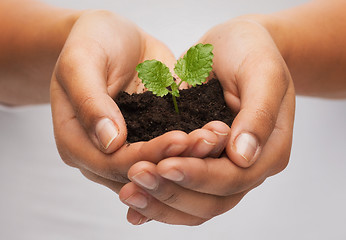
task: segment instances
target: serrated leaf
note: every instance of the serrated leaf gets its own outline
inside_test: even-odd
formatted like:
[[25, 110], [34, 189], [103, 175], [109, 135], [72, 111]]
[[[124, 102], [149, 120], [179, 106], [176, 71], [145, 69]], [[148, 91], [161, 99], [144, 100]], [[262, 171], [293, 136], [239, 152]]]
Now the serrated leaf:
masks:
[[213, 62], [212, 61], [214, 55], [212, 54], [213, 46], [210, 44], [202, 44], [200, 43], [195, 46], [191, 47], [183, 57], [183, 58], [179, 59], [176, 64], [174, 70], [181, 80], [184, 81], [193, 86], [199, 85], [205, 82], [211, 71]]
[[147, 60], [137, 65], [136, 70], [138, 72], [138, 76], [142, 81], [145, 87], [154, 94], [161, 97], [165, 95], [169, 92], [167, 88], [168, 87], [174, 82], [172, 74], [171, 74], [169, 69], [166, 65], [159, 61], [155, 60]]

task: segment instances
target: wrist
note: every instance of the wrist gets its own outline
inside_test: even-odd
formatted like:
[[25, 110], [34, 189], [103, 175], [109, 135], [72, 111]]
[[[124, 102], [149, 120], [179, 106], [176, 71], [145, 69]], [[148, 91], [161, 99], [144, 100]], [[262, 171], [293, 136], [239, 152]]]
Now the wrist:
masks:
[[62, 9], [53, 9], [52, 13], [54, 17], [49, 19], [48, 18], [49, 24], [45, 25], [45, 30], [43, 30], [42, 38], [34, 44], [41, 44], [47, 52], [47, 53], [51, 52], [52, 55], [50, 60], [51, 60], [55, 63], [75, 23], [83, 13], [83, 11], [79, 11]]
[[287, 37], [288, 33], [288, 28], [287, 24], [283, 21], [283, 19], [275, 15], [267, 14], [254, 14], [252, 15], [247, 15], [241, 16], [237, 18], [236, 19], [240, 21], [245, 21], [252, 22], [259, 25], [265, 29], [270, 35], [282, 56], [286, 62], [286, 64], [289, 58], [289, 45], [290, 43], [286, 40], [291, 38]]

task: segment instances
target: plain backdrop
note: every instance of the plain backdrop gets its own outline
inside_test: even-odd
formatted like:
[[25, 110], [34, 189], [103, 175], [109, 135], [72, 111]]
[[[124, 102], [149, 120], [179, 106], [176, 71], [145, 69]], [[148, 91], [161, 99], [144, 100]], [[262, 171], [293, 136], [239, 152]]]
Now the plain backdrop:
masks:
[[[268, 239], [346, 239], [346, 156], [346, 101], [335, 101], [298, 97], [292, 154], [289, 166], [285, 171], [269, 179], [259, 187], [251, 192], [232, 210], [198, 227], [174, 226], [151, 222], [138, 227], [130, 225], [126, 220], [127, 207], [121, 203], [113, 192], [84, 178], [77, 170], [64, 165], [56, 150], [53, 133], [49, 106], [45, 105], [10, 109], [0, 108], [0, 239], [8, 240], [27, 239], [80, 239], [84, 240], [99, 239], [152, 239], [202, 239]], [[126, 1], [106, 0], [46, 0], [47, 3], [67, 8], [83, 9], [92, 8], [112, 10], [130, 19], [169, 46], [177, 57], [195, 42], [211, 27], [236, 16], [251, 13], [268, 13], [300, 4], [306, 2], [301, 0], [280, 1], [272, 0], [252, 0], [232, 1], [228, 0], [198, 1], [130, 0]]]

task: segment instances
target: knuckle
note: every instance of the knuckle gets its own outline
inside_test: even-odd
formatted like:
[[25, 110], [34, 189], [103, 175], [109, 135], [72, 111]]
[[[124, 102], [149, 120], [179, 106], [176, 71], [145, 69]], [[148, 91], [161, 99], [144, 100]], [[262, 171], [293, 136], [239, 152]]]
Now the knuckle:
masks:
[[230, 177], [230, 176], [227, 177], [225, 183], [221, 188], [218, 196], [225, 197], [241, 192], [245, 189], [246, 189], [245, 183], [249, 182], [245, 179], [244, 178], [242, 174], [234, 174], [234, 175]]
[[[205, 184], [204, 180], [200, 178], [197, 178], [195, 179], [189, 183], [189, 187], [192, 189], [194, 189], [198, 191], [203, 190], [205, 188]], [[204, 176], [208, 176], [207, 174]]]
[[265, 58], [266, 59], [262, 61], [262, 65], [261, 68], [265, 70], [266, 73], [268, 73], [267, 79], [268, 85], [274, 86], [277, 92], [278, 92], [283, 96], [286, 91], [287, 91], [289, 84], [290, 78], [291, 78], [287, 67], [284, 61], [280, 55], [274, 54], [275, 55], [270, 55]]
[[202, 217], [206, 219], [211, 219], [225, 212], [225, 205], [223, 201], [222, 200], [223, 197], [216, 197], [214, 201], [209, 206], [204, 209], [204, 213]]
[[120, 171], [116, 169], [115, 170], [113, 166], [109, 167], [105, 167], [102, 169], [100, 169], [100, 175], [104, 176], [106, 178], [116, 182], [123, 183], [127, 183], [131, 181], [127, 178], [127, 177], [125, 173], [123, 173]]
[[92, 181], [95, 182], [99, 183], [100, 182], [99, 178], [100, 179], [97, 175], [95, 175], [88, 171], [83, 169], [80, 169], [80, 171], [84, 177], [88, 178], [87, 179]]
[[65, 164], [71, 167], [77, 167], [75, 163], [73, 162], [71, 158], [65, 157], [60, 154], [61, 158]]
[[151, 214], [150, 218], [157, 221], [164, 223], [169, 223], [170, 215], [167, 211], [164, 211], [164, 209], [159, 209], [159, 210]]
[[253, 129], [251, 132], [258, 138], [259, 142], [260, 145], [264, 144], [269, 136], [270, 136], [272, 132], [275, 128], [277, 120], [277, 113], [272, 110], [271, 106], [263, 104], [261, 106], [257, 107], [251, 115], [253, 115], [253, 121], [257, 124], [255, 124]]
[[137, 145], [133, 144], [135, 145], [132, 146], [137, 147], [137, 151], [135, 152], [137, 152], [136, 157], [137, 157], [137, 161], [141, 161], [145, 159], [145, 158], [149, 156], [148, 155], [147, 151], [149, 150], [148, 144], [149, 146], [148, 142], [143, 142], [143, 144]]
[[265, 126], [268, 126], [268, 128], [272, 129], [275, 127], [276, 121], [276, 114], [269, 110], [270, 109], [269, 106], [263, 106], [261, 107], [256, 109], [256, 120], [261, 123], [265, 123], [264, 127]]
[[160, 199], [162, 200], [162, 202], [168, 205], [170, 205], [174, 204], [178, 201], [179, 197], [179, 194], [175, 192], [170, 192], [172, 193], [165, 194], [161, 196], [160, 195]]
[[[89, 112], [90, 113], [96, 112], [96, 100], [94, 96], [89, 95], [85, 95], [77, 102], [79, 102], [76, 106], [75, 112], [79, 119], [82, 120], [82, 124], [89, 125], [87, 124], [88, 120], [91, 120], [89, 115], [88, 117]], [[86, 125], [85, 127], [87, 127]]]
[[62, 86], [68, 94], [72, 92], [78, 83], [78, 78], [76, 77], [80, 75], [80, 69], [81, 61], [84, 61], [84, 59], [89, 59], [88, 54], [84, 48], [80, 46], [65, 46], [60, 55], [57, 61], [55, 68], [54, 75], [56, 79]]
[[65, 127], [75, 118], [67, 118], [60, 122], [54, 122], [54, 136], [56, 144], [57, 149], [60, 156], [60, 157], [65, 164], [71, 167], [78, 167], [75, 161], [73, 155], [70, 151], [70, 149], [65, 137], [64, 134], [66, 132], [66, 128]]
[[57, 148], [60, 156], [63, 162], [67, 165], [71, 167], [73, 167], [77, 168], [77, 166], [75, 162], [71, 156], [70, 157], [68, 153], [66, 152], [68, 151], [63, 150], [61, 146], [57, 145]]
[[202, 176], [208, 176], [210, 177], [195, 178], [193, 183], [196, 188], [191, 188], [202, 192], [206, 190], [210, 193], [216, 196], [222, 197], [226, 197], [239, 192], [244, 189], [244, 185], [248, 177], [247, 170], [240, 168], [227, 158], [223, 157], [220, 160], [218, 169], [224, 169], [224, 171], [215, 171], [214, 165], [216, 161], [207, 161], [204, 167], [205, 167]]
[[288, 166], [289, 160], [289, 156], [283, 156], [285, 157], [281, 157], [279, 161], [277, 161], [277, 163], [273, 171], [272, 175], [274, 175], [281, 172]]
[[80, 60], [87, 55], [86, 49], [76, 46], [70, 47], [72, 46], [65, 46], [61, 53], [57, 62], [56, 73], [56, 75], [57, 79], [62, 80], [64, 79], [64, 76], [68, 76], [76, 70], [75, 65], [76, 67], [76, 64], [80, 63]]
[[60, 133], [55, 133], [55, 139], [58, 152], [60, 156], [60, 157], [65, 164], [71, 167], [77, 167], [77, 165], [73, 159], [72, 155], [70, 154], [68, 149], [63, 142], [60, 137], [59, 138]]
[[102, 10], [103, 9], [99, 10], [94, 10], [94, 14], [107, 18], [113, 18], [114, 16], [114, 14], [110, 11], [106, 10]]
[[269, 71], [272, 75], [272, 77], [273, 78], [270, 78], [275, 80], [276, 87], [279, 89], [287, 89], [289, 82], [289, 75], [284, 62], [280, 55], [279, 57], [275, 58], [274, 56], [272, 59], [268, 59], [267, 63], [267, 67]]
[[277, 170], [279, 171], [277, 172], [280, 172], [284, 170], [288, 165], [289, 161], [289, 156], [286, 157], [281, 160]]
[[84, 16], [93, 17], [99, 18], [100, 17], [108, 18], [110, 17], [114, 17], [114, 13], [113, 13], [110, 11], [101, 9], [98, 9], [94, 10], [87, 10], [84, 14]]
[[203, 165], [199, 165], [200, 169], [198, 169], [198, 172], [203, 174], [193, 177], [189, 180], [188, 187], [194, 190], [203, 192], [209, 184], [209, 180], [210, 180], [209, 176], [213, 176], [213, 172], [211, 168], [212, 168], [209, 162], [202, 161], [204, 162], [201, 163], [205, 163]]

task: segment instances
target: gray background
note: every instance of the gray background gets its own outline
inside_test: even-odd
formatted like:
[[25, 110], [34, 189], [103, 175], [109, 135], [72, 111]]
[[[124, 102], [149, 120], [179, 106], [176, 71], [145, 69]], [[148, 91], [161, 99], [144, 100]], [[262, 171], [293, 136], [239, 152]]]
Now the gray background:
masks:
[[[69, 168], [62, 163], [55, 147], [50, 114], [50, 109], [48, 105], [12, 109], [0, 108], [0, 239], [166, 239], [342, 239], [346, 239], [346, 187], [346, 101], [333, 101], [298, 97], [292, 154], [290, 164], [284, 172], [269, 179], [259, 187], [248, 194], [239, 205], [227, 213], [197, 227], [171, 226], [153, 222], [137, 227], [133, 226], [126, 222], [126, 208], [110, 190], [86, 180], [76, 169]], [[53, 5], [77, 9], [90, 8], [107, 9], [112, 10], [134, 21], [146, 31], [163, 41], [171, 48], [177, 57], [190, 46], [212, 26], [236, 16], [249, 13], [268, 13], [306, 2], [298, 0], [291, 1], [259, 0], [227, 1], [223, 0], [205, 1], [185, 1], [181, 0], [169, 1], [152, 0], [148, 1], [134, 0], [125, 1], [87, 0], [81, 1], [45, 0]]]

